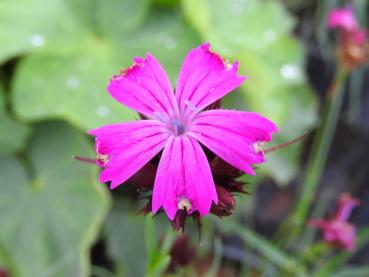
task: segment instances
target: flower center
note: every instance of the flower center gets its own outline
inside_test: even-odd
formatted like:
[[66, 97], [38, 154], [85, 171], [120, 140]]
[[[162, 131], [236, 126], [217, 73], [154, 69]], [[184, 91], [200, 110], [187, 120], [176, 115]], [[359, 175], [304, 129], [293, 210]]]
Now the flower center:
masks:
[[173, 136], [179, 136], [185, 133], [186, 131], [186, 130], [185, 126], [181, 120], [177, 119], [171, 119], [173, 120], [169, 120], [168, 125], [169, 130], [175, 135]]
[[187, 130], [187, 126], [186, 125], [183, 121], [181, 117], [176, 117], [168, 118], [164, 116], [160, 113], [159, 112], [155, 112], [154, 115], [155, 118], [165, 124], [165, 125], [170, 132], [175, 136], [180, 136], [184, 134]]

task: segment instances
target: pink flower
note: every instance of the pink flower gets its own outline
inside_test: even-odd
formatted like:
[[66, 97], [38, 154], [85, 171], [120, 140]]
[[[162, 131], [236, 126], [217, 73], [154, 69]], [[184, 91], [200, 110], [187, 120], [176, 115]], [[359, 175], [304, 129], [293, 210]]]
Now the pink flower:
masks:
[[359, 27], [357, 20], [353, 12], [352, 8], [348, 7], [344, 7], [346, 8], [336, 8], [331, 10], [328, 16], [328, 19], [327, 24], [329, 29], [338, 28], [340, 28], [347, 31], [353, 31], [358, 29]]
[[367, 33], [364, 29], [360, 28], [359, 24], [357, 20], [351, 7], [347, 7], [343, 8], [337, 8], [331, 10], [328, 16], [327, 25], [329, 29], [339, 28], [342, 32], [341, 36], [344, 43], [351, 42], [356, 43], [354, 44], [360, 45], [364, 44], [367, 38]]
[[334, 217], [330, 220], [323, 220], [321, 219], [309, 221], [310, 225], [319, 227], [323, 233], [324, 240], [327, 242], [337, 246], [348, 251], [353, 251], [355, 246], [356, 236], [356, 231], [354, 225], [348, 222], [347, 221], [354, 207], [356, 207], [359, 203], [359, 201], [347, 194], [342, 194], [339, 200], [339, 204]]
[[145, 120], [108, 125], [87, 132], [95, 137], [99, 165], [105, 168], [99, 178], [101, 182], [111, 182], [110, 188], [113, 189], [123, 183], [163, 150], [155, 179], [152, 200], [152, 210], [155, 214], [162, 206], [170, 219], [173, 220], [178, 210], [183, 210], [190, 214], [196, 211], [202, 216], [208, 214], [213, 202], [218, 204], [218, 198], [209, 163], [203, 149], [202, 144], [227, 162], [249, 174], [255, 174], [252, 165], [265, 161], [262, 144], [272, 139], [272, 133], [277, 131], [275, 124], [267, 119], [255, 113], [219, 109], [203, 110], [208, 106], [238, 87], [247, 78], [237, 75], [238, 63], [230, 64], [222, 60], [220, 56], [210, 50], [210, 44], [203, 44], [189, 52], [184, 61], [178, 78], [175, 94], [167, 75], [159, 63], [149, 52], [145, 58], [138, 57], [134, 59], [134, 64], [111, 79], [108, 90], [114, 99], [144, 115]]

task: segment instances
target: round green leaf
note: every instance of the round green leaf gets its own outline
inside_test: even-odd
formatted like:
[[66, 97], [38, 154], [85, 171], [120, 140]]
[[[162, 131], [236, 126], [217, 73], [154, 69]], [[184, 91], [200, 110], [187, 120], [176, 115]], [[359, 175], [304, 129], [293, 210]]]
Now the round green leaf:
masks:
[[[316, 109], [315, 100], [310, 90], [306, 87], [303, 66], [303, 53], [302, 48], [296, 40], [289, 34], [293, 26], [293, 21], [281, 3], [275, 1], [247, 0], [232, 0], [228, 1], [216, 0], [183, 0], [182, 2], [187, 19], [199, 32], [205, 40], [212, 42], [213, 47], [223, 55], [239, 61], [240, 67], [240, 74], [250, 77], [240, 88], [236, 96], [232, 95], [225, 100], [226, 107], [235, 108], [233, 103], [237, 103], [236, 108], [247, 106], [246, 107], [267, 117], [276, 122], [279, 128], [279, 133], [275, 137], [274, 143], [289, 141], [301, 135], [311, 128], [315, 122]], [[273, 176], [280, 184], [287, 184], [294, 176], [297, 170], [297, 162], [301, 146], [290, 146], [285, 149], [268, 155], [268, 163], [259, 167]]]
[[243, 0], [231, 0], [227, 1], [219, 0], [183, 0], [182, 2], [185, 14], [189, 20], [205, 39], [213, 43], [214, 48], [228, 55], [234, 54], [240, 51], [242, 52], [245, 48], [255, 51], [263, 51], [281, 35], [289, 32], [293, 26], [293, 22], [280, 3], [275, 1]]
[[136, 277], [144, 276], [146, 271], [146, 265], [148, 260], [145, 239], [145, 226], [144, 217], [131, 210], [127, 204], [123, 204], [119, 201], [121, 203], [116, 203], [113, 207], [105, 225], [105, 233], [107, 240], [107, 247], [109, 255], [114, 259], [117, 276], [129, 276]]
[[185, 56], [190, 49], [196, 47], [200, 44], [200, 40], [194, 31], [187, 26], [182, 15], [175, 10], [170, 12], [163, 10], [155, 9], [151, 11], [150, 15], [140, 29], [137, 30], [128, 35], [121, 40], [122, 53], [131, 58], [135, 56], [144, 56], [147, 52], [151, 52], [157, 58], [171, 78], [173, 85], [175, 84], [181, 65]]
[[107, 41], [90, 40], [86, 39], [84, 46], [67, 53], [41, 53], [32, 55], [23, 60], [15, 77], [13, 89], [13, 101], [16, 113], [25, 120], [38, 120], [46, 118], [65, 118], [77, 126], [84, 128], [95, 128], [107, 123], [121, 122], [136, 117], [135, 113], [117, 102], [109, 95], [106, 89], [110, 77], [119, 71], [119, 63], [110, 55], [111, 48]]
[[117, 102], [107, 93], [106, 88], [111, 76], [118, 73], [120, 68], [129, 66], [133, 57], [140, 55], [144, 55], [149, 51], [156, 55], [173, 80], [177, 75], [183, 58], [188, 50], [197, 45], [198, 41], [196, 36], [192, 31], [187, 29], [183, 19], [175, 14], [168, 15], [154, 12], [140, 29], [124, 36], [119, 40], [112, 40], [108, 38], [98, 38], [93, 35], [86, 34], [79, 39], [79, 45], [68, 49], [56, 48], [33, 54], [22, 60], [13, 81], [13, 91], [12, 95], [15, 112], [24, 120], [33, 121], [48, 118], [63, 118], [83, 129], [98, 127], [105, 124], [127, 121], [137, 118], [137, 114]]
[[[89, 249], [94, 241], [108, 207], [109, 199], [102, 185], [96, 184], [96, 168], [74, 161], [71, 156], [76, 153], [90, 153], [90, 147], [79, 133], [62, 123], [51, 122], [37, 126], [35, 134], [31, 141], [29, 149], [29, 159], [27, 163], [21, 163], [13, 158], [5, 156], [0, 156], [0, 225], [0, 240], [6, 249], [20, 276], [88, 276], [89, 268]], [[27, 164], [27, 170], [22, 164]]]
[[0, 86], [0, 154], [9, 154], [13, 152], [17, 151], [23, 148], [25, 144], [26, 140], [30, 133], [31, 129], [26, 125], [18, 122], [9, 117], [5, 110], [4, 93]]
[[[79, 35], [81, 32], [81, 27], [77, 18], [72, 15], [73, 11], [64, 0], [51, 0], [47, 1], [39, 0], [2, 0], [0, 3], [0, 63], [20, 54], [34, 50], [42, 50], [45, 46], [52, 45], [56, 46], [62, 43], [64, 45], [78, 40]], [[63, 40], [68, 36], [70, 40]]]
[[121, 40], [124, 36], [124, 34], [134, 31], [141, 26], [144, 21], [149, 10], [151, 0], [137, 0], [133, 1], [129, 0], [122, 0], [118, 1], [114, 0], [98, 0], [95, 7], [96, 19], [96, 31], [103, 36], [108, 37], [115, 39]]

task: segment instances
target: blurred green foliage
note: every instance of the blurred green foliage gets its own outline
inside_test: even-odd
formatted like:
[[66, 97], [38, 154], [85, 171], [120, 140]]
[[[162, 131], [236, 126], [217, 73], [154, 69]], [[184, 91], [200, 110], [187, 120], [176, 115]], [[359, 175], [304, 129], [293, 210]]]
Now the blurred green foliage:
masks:
[[[197, 29], [203, 40], [213, 42], [214, 49], [230, 59], [237, 59], [240, 63], [240, 71], [250, 77], [240, 88], [241, 93], [235, 98], [230, 95], [230, 100], [227, 106], [231, 108], [242, 107], [258, 112], [274, 120], [279, 127], [280, 132], [274, 138], [275, 143], [290, 140], [301, 135], [314, 125], [316, 118], [316, 105], [315, 100], [305, 81], [304, 70], [304, 61], [302, 48], [297, 41], [291, 35], [294, 21], [281, 4], [276, 1], [260, 1], [254, 0], [248, 1], [236, 0], [232, 1], [212, 0], [203, 1], [189, 0], [182, 0], [184, 11], [191, 24]], [[294, 175], [298, 167], [298, 161], [299, 145], [271, 154], [268, 158], [269, 162], [263, 165], [263, 170], [269, 173], [281, 184], [287, 184]]]
[[22, 163], [19, 159], [9, 156], [0, 156], [0, 211], [0, 220], [1, 224], [0, 239], [14, 267], [12, 270], [15, 275], [24, 276], [86, 276], [89, 269], [89, 249], [96, 238], [98, 229], [107, 212], [109, 200], [107, 193], [96, 181], [97, 175], [97, 169], [85, 165], [77, 166], [69, 161], [76, 150], [91, 153], [90, 146], [78, 132], [64, 123], [56, 122], [48, 122], [35, 126], [35, 134], [30, 141], [27, 151], [27, 157]]
[[[181, 1], [127, 0], [47, 0], [1, 0], [0, 5], [0, 64], [15, 62], [15, 71], [12, 75], [4, 65], [0, 70], [0, 265], [4, 265], [17, 276], [87, 276], [90, 271], [89, 251], [99, 232], [111, 201], [103, 185], [97, 184], [97, 169], [72, 161], [72, 154], [92, 155], [93, 146], [82, 133], [88, 129], [111, 123], [132, 120], [139, 116], [112, 99], [106, 91], [109, 78], [131, 64], [131, 59], [150, 51], [159, 59], [174, 83], [182, 61], [188, 50], [205, 41], [212, 43], [213, 49], [228, 59], [240, 61], [240, 73], [250, 77], [236, 92], [225, 99], [224, 105], [230, 108], [256, 111], [276, 121], [281, 132], [276, 136], [275, 144], [299, 136], [312, 128], [316, 120], [316, 101], [305, 80], [303, 48], [291, 34], [295, 22], [280, 2], [252, 0], [185, 0]], [[121, 206], [114, 204], [104, 228], [109, 255], [114, 262], [119, 275], [142, 276], [145, 267], [135, 263], [136, 259], [132, 254], [144, 257], [143, 243], [132, 244], [143, 236], [143, 221], [129, 216]], [[299, 144], [268, 155], [269, 162], [260, 166], [259, 173], [266, 172], [281, 184], [287, 184], [294, 176], [298, 167]]]

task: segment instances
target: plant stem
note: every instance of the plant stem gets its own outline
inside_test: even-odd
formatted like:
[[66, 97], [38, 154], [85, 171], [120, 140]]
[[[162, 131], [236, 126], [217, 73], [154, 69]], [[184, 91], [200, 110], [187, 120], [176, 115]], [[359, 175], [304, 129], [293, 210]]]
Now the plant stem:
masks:
[[323, 119], [318, 129], [314, 139], [312, 149], [304, 178], [302, 184], [299, 198], [295, 210], [293, 211], [290, 219], [292, 224], [292, 230], [290, 238], [293, 240], [300, 234], [307, 218], [308, 212], [322, 174], [325, 165], [337, 124], [343, 100], [344, 90], [344, 86], [347, 75], [346, 69], [339, 67], [336, 73], [336, 75], [327, 92], [323, 112]]
[[307, 276], [306, 269], [299, 262], [279, 248], [263, 237], [256, 233], [251, 229], [236, 222], [228, 221], [227, 224], [222, 224], [216, 225], [225, 233], [234, 233], [240, 237], [244, 242], [247, 248], [253, 249], [260, 253], [268, 262], [267, 266], [271, 264], [276, 265], [279, 269], [281, 274], [283, 272], [287, 274], [286, 276], [301, 276], [299, 277]]

